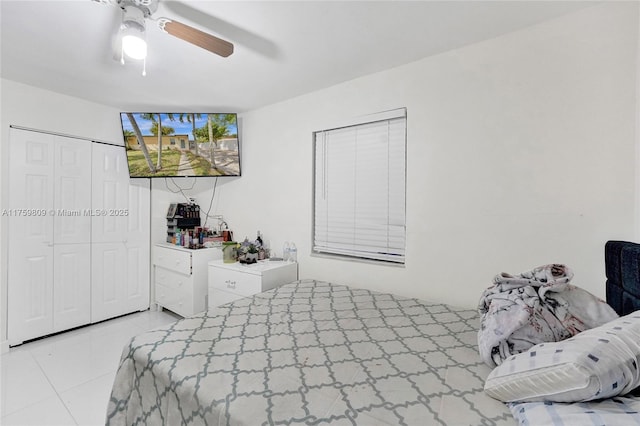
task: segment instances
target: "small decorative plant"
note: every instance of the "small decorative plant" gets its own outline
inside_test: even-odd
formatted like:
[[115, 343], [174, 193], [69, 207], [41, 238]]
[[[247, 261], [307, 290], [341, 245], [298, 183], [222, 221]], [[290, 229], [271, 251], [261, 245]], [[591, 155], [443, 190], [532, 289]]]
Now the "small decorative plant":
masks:
[[258, 255], [262, 247], [259, 241], [250, 241], [246, 237], [241, 244], [238, 250], [238, 260], [242, 263], [255, 263], [258, 259]]
[[259, 249], [261, 246], [259, 242], [257, 241], [249, 241], [246, 237], [242, 243], [241, 243], [240, 247], [240, 251], [243, 253], [258, 253]]

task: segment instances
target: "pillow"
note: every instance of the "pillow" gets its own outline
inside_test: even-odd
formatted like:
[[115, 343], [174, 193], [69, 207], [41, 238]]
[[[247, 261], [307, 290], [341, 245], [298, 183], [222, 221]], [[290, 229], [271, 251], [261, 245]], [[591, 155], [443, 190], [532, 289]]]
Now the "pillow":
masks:
[[522, 402], [539, 401], [570, 402], [586, 401], [626, 394], [640, 385], [640, 310], [595, 328], [589, 329], [563, 341], [537, 344], [527, 351], [509, 357], [492, 371], [485, 382], [485, 391], [489, 396], [504, 402], [524, 401]]

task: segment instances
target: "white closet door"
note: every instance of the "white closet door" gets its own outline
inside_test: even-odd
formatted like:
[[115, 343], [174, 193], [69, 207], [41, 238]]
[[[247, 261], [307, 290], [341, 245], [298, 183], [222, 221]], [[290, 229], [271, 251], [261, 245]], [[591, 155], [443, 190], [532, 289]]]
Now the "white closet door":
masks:
[[91, 321], [95, 322], [149, 307], [150, 230], [149, 223], [150, 201], [150, 184], [148, 180], [130, 181], [124, 148], [115, 146], [94, 144], [93, 157], [93, 178], [94, 184], [92, 209], [96, 211], [105, 210], [107, 215], [93, 216], [92, 249], [92, 306]]
[[8, 212], [9, 216], [8, 238], [9, 242], [8, 265], [8, 339], [10, 345], [18, 344], [25, 340], [53, 332], [52, 294], [53, 290], [53, 216], [51, 212], [53, 208], [54, 178], [53, 174], [54, 156], [54, 146], [50, 135], [19, 130], [10, 129], [9, 174], [10, 188]]
[[125, 148], [106, 144], [94, 143], [92, 155], [93, 172], [92, 199], [92, 210], [94, 214], [92, 221], [92, 243], [113, 242], [125, 242], [127, 235], [127, 216], [119, 214], [119, 210], [126, 210], [128, 206], [129, 176]]
[[55, 178], [54, 191], [54, 244], [67, 243], [89, 243], [91, 239], [91, 189], [92, 145], [89, 141], [58, 136], [54, 136], [55, 145], [55, 155], [54, 174]]
[[130, 185], [124, 147], [114, 146], [38, 132], [11, 129], [9, 155], [9, 204], [6, 209], [9, 215], [8, 312], [8, 335], [10, 346], [26, 340], [135, 311], [149, 308], [149, 240], [150, 184], [146, 180]]
[[125, 305], [128, 311], [143, 310], [149, 308], [150, 289], [150, 183], [148, 179], [143, 180], [139, 179], [131, 182], [128, 188], [128, 214], [126, 218], [127, 231], [126, 242], [127, 275], [125, 293]]
[[54, 332], [60, 331], [90, 323], [91, 317], [91, 273], [90, 268], [91, 254], [91, 247], [89, 243], [83, 244], [56, 244], [54, 248], [54, 279], [53, 302], [53, 326]]
[[92, 145], [89, 141], [55, 136], [54, 193], [54, 208], [56, 213], [54, 219], [54, 266], [53, 270], [54, 280], [53, 305], [54, 331], [60, 331], [89, 323], [91, 314], [91, 279], [90, 275], [91, 245], [91, 191]]

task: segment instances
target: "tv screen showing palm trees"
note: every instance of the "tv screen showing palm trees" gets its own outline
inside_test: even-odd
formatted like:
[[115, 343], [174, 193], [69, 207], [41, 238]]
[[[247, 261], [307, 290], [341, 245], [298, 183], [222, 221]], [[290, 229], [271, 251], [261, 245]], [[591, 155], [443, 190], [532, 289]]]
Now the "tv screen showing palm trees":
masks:
[[120, 114], [130, 176], [135, 178], [166, 177], [228, 176], [240, 176], [240, 157], [236, 113], [122, 113]]

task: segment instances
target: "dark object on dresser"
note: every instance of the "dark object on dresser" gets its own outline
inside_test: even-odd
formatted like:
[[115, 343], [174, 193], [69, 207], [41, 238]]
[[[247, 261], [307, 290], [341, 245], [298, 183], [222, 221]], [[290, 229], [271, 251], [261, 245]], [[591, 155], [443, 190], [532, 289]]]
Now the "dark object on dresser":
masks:
[[608, 241], [605, 245], [605, 264], [607, 281], [606, 282], [606, 299], [608, 304], [621, 316], [625, 315], [640, 309], [640, 244], [622, 241]]

